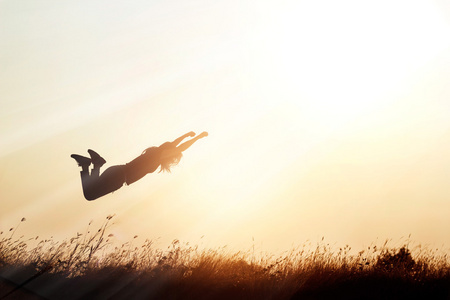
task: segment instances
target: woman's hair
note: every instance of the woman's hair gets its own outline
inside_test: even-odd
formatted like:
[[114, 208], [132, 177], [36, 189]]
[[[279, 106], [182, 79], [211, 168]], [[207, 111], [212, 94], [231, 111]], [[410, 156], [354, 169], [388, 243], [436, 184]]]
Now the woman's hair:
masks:
[[182, 153], [170, 142], [166, 142], [157, 148], [161, 151], [160, 154], [160, 168], [161, 166], [160, 172], [164, 171], [167, 172], [171, 172], [171, 170], [170, 169], [178, 164], [182, 157]]

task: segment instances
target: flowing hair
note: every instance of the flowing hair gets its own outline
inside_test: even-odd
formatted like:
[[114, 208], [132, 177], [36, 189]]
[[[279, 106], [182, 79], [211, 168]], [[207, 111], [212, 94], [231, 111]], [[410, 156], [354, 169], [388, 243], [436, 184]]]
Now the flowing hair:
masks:
[[182, 157], [182, 153], [170, 142], [167, 142], [158, 147], [159, 151], [160, 149], [160, 171], [158, 172], [171, 172], [171, 168], [177, 165], [180, 161]]

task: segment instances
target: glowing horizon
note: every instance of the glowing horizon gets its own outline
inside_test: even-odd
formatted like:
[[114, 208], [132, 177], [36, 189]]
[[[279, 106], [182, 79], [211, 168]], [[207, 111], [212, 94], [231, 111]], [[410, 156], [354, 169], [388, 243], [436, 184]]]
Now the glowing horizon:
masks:
[[[328, 241], [366, 246], [378, 238], [398, 238], [409, 235], [418, 242], [450, 245], [449, 201], [450, 137], [448, 70], [450, 55], [450, 24], [446, 7], [438, 2], [416, 1], [341, 2], [267, 1], [256, 4], [244, 1], [194, 2], [98, 2], [48, 3], [40, 8], [28, 2], [22, 8], [13, 3], [1, 3], [0, 17], [9, 30], [2, 32], [0, 61], [4, 67], [0, 73], [2, 107], [0, 133], [1, 196], [0, 229], [12, 226], [23, 217], [37, 225], [32, 228], [21, 226], [24, 234], [66, 236], [83, 229], [90, 220], [116, 214], [115, 236], [125, 239], [138, 235], [142, 237], [196, 241], [203, 235], [207, 244], [245, 247], [255, 239], [270, 251], [324, 236]], [[141, 180], [93, 202], [83, 201], [78, 168], [69, 154], [85, 154], [88, 148], [95, 149], [108, 160], [106, 167], [128, 162], [150, 146], [160, 144], [192, 130], [211, 134], [191, 147], [171, 174], [149, 174]]]

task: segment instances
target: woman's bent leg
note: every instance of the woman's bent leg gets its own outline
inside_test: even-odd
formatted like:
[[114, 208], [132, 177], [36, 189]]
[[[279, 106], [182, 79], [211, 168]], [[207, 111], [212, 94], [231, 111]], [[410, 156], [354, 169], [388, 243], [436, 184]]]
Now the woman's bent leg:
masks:
[[90, 176], [89, 171], [88, 169], [84, 169], [80, 172], [82, 185], [83, 193], [84, 197], [88, 200], [93, 200], [96, 198], [93, 198], [90, 192], [92, 187], [95, 183], [96, 180]]
[[83, 188], [83, 192], [86, 199], [90, 201], [98, 198], [105, 195], [113, 192], [119, 189], [124, 184], [125, 180], [125, 165], [119, 165], [117, 166], [113, 166], [105, 170], [99, 177], [95, 176], [89, 176], [88, 172], [84, 174], [82, 170], [81, 175]]

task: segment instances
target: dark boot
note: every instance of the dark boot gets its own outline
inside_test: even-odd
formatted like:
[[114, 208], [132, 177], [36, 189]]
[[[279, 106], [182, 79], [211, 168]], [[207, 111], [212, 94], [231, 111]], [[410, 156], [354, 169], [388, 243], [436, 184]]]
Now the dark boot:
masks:
[[106, 162], [107, 161], [103, 158], [96, 152], [90, 149], [88, 151], [89, 155], [90, 153], [92, 163], [94, 164], [94, 168], [99, 168], [103, 166]]
[[74, 154], [72, 154], [71, 157], [77, 161], [78, 165], [82, 167], [82, 168], [86, 168], [90, 166], [91, 162], [91, 159], [80, 155]]

